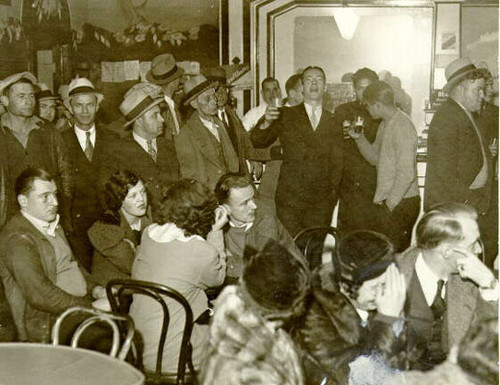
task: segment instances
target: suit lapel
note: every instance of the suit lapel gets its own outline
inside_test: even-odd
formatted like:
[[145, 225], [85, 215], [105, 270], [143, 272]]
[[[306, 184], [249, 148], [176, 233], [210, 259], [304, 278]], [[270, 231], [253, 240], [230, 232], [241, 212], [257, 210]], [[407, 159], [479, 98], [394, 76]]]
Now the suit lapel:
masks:
[[190, 128], [194, 142], [204, 157], [218, 168], [222, 169], [226, 168], [224, 164], [220, 164], [219, 151], [220, 146], [215, 138], [208, 130], [203, 124], [196, 113], [194, 113], [190, 121], [189, 130]]
[[[152, 167], [156, 167], [157, 165], [148, 152], [144, 150], [142, 146], [137, 142], [136, 142], [131, 134], [127, 139], [130, 143], [131, 148], [133, 148], [138, 157], [142, 158]], [[135, 158], [131, 156], [130, 155], [130, 159], [132, 160]]]
[[[81, 146], [77, 136], [75, 132], [75, 130], [74, 126], [72, 127], [71, 127], [68, 133], [69, 136], [72, 149], [70, 156], [72, 157], [73, 161], [76, 161], [76, 157], [78, 153], [78, 151], [89, 164], [90, 162], [87, 158]], [[97, 135], [96, 133], [96, 137], [97, 139]]]

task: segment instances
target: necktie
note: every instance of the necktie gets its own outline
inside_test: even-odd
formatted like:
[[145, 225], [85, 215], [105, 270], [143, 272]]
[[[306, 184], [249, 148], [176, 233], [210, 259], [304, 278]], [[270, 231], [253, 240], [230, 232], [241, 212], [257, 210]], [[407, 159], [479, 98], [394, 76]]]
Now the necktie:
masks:
[[93, 152], [94, 148], [91, 141], [90, 137], [91, 133], [87, 131], [86, 133], [86, 137], [85, 150], [84, 152], [88, 160], [91, 161], [92, 159]]
[[147, 149], [149, 154], [156, 163], [157, 160], [157, 152], [153, 145], [153, 141], [152, 140], [148, 140], [147, 143]]
[[166, 103], [168, 108], [174, 125], [173, 129], [174, 129], [173, 135], [178, 135], [180, 131], [179, 123], [176, 115], [175, 108], [173, 108], [168, 102]]
[[433, 313], [435, 319], [437, 319], [441, 318], [446, 308], [444, 299], [442, 297], [442, 291], [444, 284], [444, 280], [439, 280], [437, 286], [437, 291], [434, 299], [433, 302], [430, 307]]
[[311, 124], [314, 130], [316, 129], [318, 124], [317, 111], [318, 107], [314, 106], [316, 107], [312, 107], [311, 116]]

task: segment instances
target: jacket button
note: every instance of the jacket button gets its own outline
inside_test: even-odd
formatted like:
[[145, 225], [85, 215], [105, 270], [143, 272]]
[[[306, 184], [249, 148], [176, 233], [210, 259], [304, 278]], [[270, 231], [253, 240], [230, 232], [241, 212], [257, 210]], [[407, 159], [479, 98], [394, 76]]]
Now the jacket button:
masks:
[[79, 213], [75, 215], [77, 216], [75, 217], [80, 218], [81, 214]]

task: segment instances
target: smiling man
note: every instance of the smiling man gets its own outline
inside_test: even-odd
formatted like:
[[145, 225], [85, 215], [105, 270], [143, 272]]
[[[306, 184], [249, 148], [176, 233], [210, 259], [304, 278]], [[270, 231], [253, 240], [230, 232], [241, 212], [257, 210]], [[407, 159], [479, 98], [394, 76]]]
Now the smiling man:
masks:
[[248, 175], [242, 174], [226, 174], [221, 177], [215, 186], [215, 195], [220, 205], [218, 209], [227, 212], [228, 223], [224, 229], [224, 237], [227, 254], [227, 268], [226, 277], [234, 280], [240, 277], [243, 269], [246, 256], [262, 251], [270, 240], [274, 240], [297, 257], [303, 258], [292, 238], [275, 215], [267, 214], [258, 208], [255, 199], [255, 189]]
[[[325, 72], [320, 67], [307, 67], [302, 74], [303, 92], [304, 102], [296, 106], [287, 108], [280, 112], [277, 107], [268, 106], [264, 118], [251, 132], [251, 139], [255, 147], [266, 147], [279, 138], [283, 149], [283, 160], [276, 193], [276, 207], [278, 216], [291, 235], [295, 236], [300, 230], [314, 226], [330, 226], [333, 210], [338, 198], [338, 189], [341, 178], [343, 161], [342, 131], [335, 128], [332, 114], [323, 108], [323, 99], [326, 88]], [[312, 268], [321, 262], [321, 247], [318, 245]]]

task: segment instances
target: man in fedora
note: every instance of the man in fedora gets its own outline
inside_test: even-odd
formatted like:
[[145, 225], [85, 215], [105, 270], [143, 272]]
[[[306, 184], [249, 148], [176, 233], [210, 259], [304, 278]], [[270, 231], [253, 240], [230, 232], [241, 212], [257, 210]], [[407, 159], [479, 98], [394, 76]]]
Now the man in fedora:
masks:
[[56, 114], [57, 102], [60, 98], [56, 95], [44, 84], [40, 82], [39, 86], [40, 90], [35, 95], [36, 100], [38, 109], [38, 116], [52, 123], [55, 123]]
[[161, 135], [164, 129], [164, 119], [161, 113], [160, 104], [164, 102], [163, 95], [147, 83], [140, 83], [135, 85], [125, 94], [124, 99], [119, 108], [127, 122], [124, 126], [133, 128], [129, 135], [115, 143], [112, 153], [101, 174], [104, 180], [115, 171], [125, 168], [138, 175], [144, 183], [154, 205], [159, 202], [162, 195], [162, 189], [179, 179], [179, 167], [173, 143]]
[[474, 116], [480, 109], [484, 95], [485, 81], [482, 74], [468, 58], [459, 58], [450, 63], [446, 68], [445, 73], [447, 83], [442, 90], [448, 94], [448, 98], [436, 111], [429, 128], [424, 208], [426, 210], [436, 204], [449, 201], [465, 203], [475, 208], [479, 216], [478, 221], [482, 234], [488, 233], [483, 230], [489, 226], [484, 219], [490, 207], [492, 175], [492, 161], [486, 140], [482, 132], [480, 125]]
[[183, 126], [179, 135], [174, 137], [174, 141], [181, 172], [182, 178], [192, 178], [204, 184], [213, 190], [219, 178], [227, 172], [240, 172], [240, 165], [238, 154], [224, 125], [217, 116], [217, 97], [215, 92], [218, 82], [208, 80], [202, 75], [196, 75], [185, 82], [184, 86], [185, 96], [184, 104], [192, 106], [195, 111]]
[[63, 102], [65, 107], [70, 111], [73, 117], [74, 124], [61, 134], [69, 153], [69, 158], [73, 173], [74, 187], [70, 209], [64, 222], [71, 224], [67, 237], [76, 258], [84, 268], [90, 271], [93, 249], [86, 232], [99, 217], [102, 210], [99, 202], [97, 185], [98, 181], [98, 172], [111, 145], [117, 140], [117, 136], [99, 124], [95, 123], [96, 114], [103, 99], [103, 95], [95, 90], [94, 86], [87, 78], [76, 78], [71, 81], [68, 88], [68, 95]]
[[16, 213], [18, 209], [14, 189], [15, 180], [26, 167], [35, 167], [42, 168], [54, 176], [58, 190], [60, 202], [64, 208], [71, 196], [73, 183], [67, 150], [60, 135], [52, 124], [34, 115], [35, 111], [35, 96], [34, 85], [37, 81], [34, 75], [29, 72], [22, 72], [7, 77], [0, 82], [0, 100], [6, 111], [0, 118], [0, 138], [2, 157], [4, 161], [2, 165], [3, 187], [0, 192], [0, 220], [0, 229], [4, 222]]
[[174, 94], [179, 88], [181, 77], [184, 73], [183, 69], [177, 66], [175, 58], [172, 54], [165, 53], [157, 56], [152, 60], [151, 68], [146, 75], [146, 80], [149, 82], [160, 86], [163, 92], [163, 96], [167, 106], [169, 113], [164, 114], [165, 124], [164, 136], [169, 139], [178, 134], [182, 125], [182, 119], [177, 106], [173, 99]]

